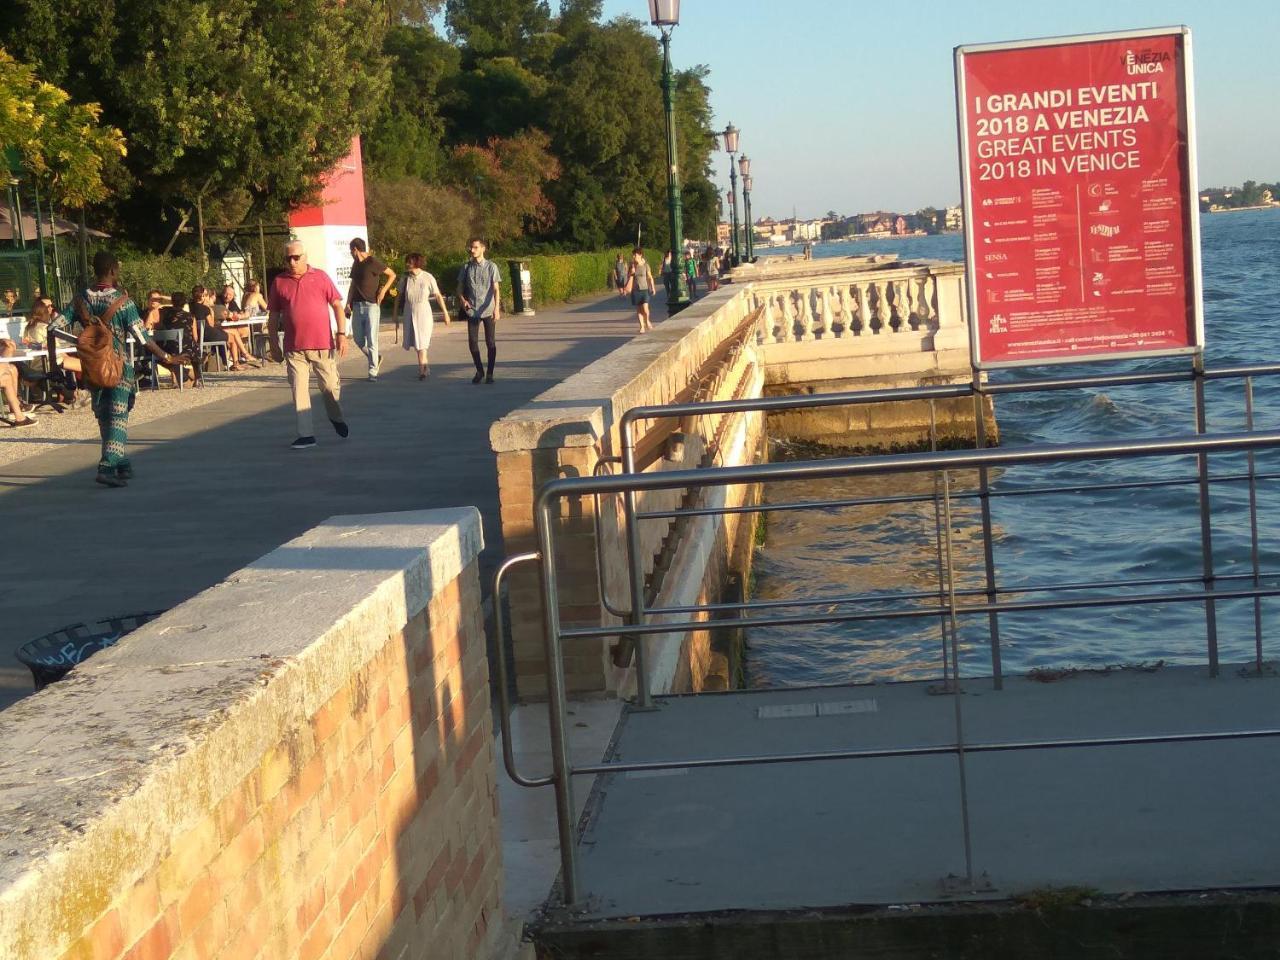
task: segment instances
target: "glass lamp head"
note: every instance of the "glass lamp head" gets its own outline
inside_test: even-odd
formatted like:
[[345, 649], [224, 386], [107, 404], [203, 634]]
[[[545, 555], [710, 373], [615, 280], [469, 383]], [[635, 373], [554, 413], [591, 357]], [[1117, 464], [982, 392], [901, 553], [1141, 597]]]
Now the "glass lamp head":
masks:
[[753, 188], [753, 177], [749, 174], [744, 174], [743, 181], [744, 190], [749, 193]]
[[649, 6], [651, 17], [651, 24], [660, 27], [673, 27], [679, 24], [680, 0], [649, 0]]
[[731, 155], [736, 154], [738, 150], [740, 130], [730, 123], [723, 132], [723, 136], [725, 151]]
[[740, 174], [745, 178], [750, 175], [750, 158], [744, 154], [739, 158], [738, 165]]

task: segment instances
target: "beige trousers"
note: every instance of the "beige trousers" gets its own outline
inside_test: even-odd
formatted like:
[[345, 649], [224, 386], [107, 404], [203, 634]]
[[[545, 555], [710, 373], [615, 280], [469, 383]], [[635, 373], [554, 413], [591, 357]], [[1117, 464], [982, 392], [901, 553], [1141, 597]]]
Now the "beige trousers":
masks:
[[328, 418], [332, 421], [343, 422], [344, 418], [339, 401], [341, 389], [337, 363], [331, 350], [304, 350], [285, 352], [285, 361], [292, 390], [297, 422], [298, 436], [314, 436], [314, 431], [311, 410], [310, 385], [310, 372], [315, 372]]

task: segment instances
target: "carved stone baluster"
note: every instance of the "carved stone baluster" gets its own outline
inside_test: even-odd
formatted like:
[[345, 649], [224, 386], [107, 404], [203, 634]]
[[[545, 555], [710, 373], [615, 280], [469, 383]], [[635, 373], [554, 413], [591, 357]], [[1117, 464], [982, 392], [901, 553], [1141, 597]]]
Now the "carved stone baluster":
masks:
[[892, 332], [891, 324], [892, 316], [888, 295], [889, 284], [886, 280], [872, 284], [876, 299], [875, 310], [875, 318], [872, 332], [879, 336]]
[[814, 317], [811, 302], [812, 290], [804, 289], [798, 292], [799, 302], [799, 320], [801, 328], [801, 333], [799, 339], [803, 342], [813, 341], [815, 339], [813, 331], [814, 325]]
[[779, 300], [781, 308], [781, 330], [782, 336], [780, 342], [790, 343], [796, 339], [796, 317], [792, 298], [793, 294], [789, 291], [784, 291], [779, 293]]
[[905, 279], [893, 280], [893, 306], [894, 318], [893, 325], [895, 332], [905, 333], [910, 332], [910, 316], [908, 298], [908, 285]]
[[933, 304], [933, 291], [934, 283], [931, 275], [926, 274], [918, 279], [915, 311], [921, 329], [932, 330], [933, 326], [932, 322], [936, 314]]
[[870, 299], [871, 292], [869, 283], [859, 282], [856, 287], [858, 293], [857, 336], [868, 336], [872, 335], [871, 322], [872, 317]]
[[757, 305], [760, 310], [760, 314], [757, 329], [757, 344], [765, 344], [772, 342], [774, 338], [774, 323], [772, 306], [770, 298], [761, 299], [757, 296]]
[[840, 316], [840, 332], [836, 335], [833, 330], [833, 336], [844, 337], [850, 336], [851, 321], [850, 314], [849, 287], [842, 285], [835, 289], [836, 308]]
[[828, 286], [824, 286], [818, 294], [821, 315], [822, 339], [834, 339], [833, 329], [834, 315], [832, 296], [832, 289]]

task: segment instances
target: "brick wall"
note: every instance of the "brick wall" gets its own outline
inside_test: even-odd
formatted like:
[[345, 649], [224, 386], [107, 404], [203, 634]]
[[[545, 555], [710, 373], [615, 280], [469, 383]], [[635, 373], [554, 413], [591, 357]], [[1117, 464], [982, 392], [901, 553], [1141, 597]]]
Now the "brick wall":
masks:
[[14, 747], [0, 778], [3, 844], [13, 851], [0, 868], [0, 956], [7, 958], [219, 958], [487, 958], [500, 947], [502, 875], [488, 681], [477, 569], [479, 517], [469, 509], [332, 520], [138, 631], [47, 690], [0, 714], [0, 740]]

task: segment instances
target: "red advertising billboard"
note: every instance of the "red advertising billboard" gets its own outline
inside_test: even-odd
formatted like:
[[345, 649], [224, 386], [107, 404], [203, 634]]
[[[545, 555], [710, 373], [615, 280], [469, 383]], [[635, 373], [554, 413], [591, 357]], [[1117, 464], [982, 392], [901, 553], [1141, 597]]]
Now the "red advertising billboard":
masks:
[[1202, 344], [1190, 30], [1178, 28], [957, 47], [956, 76], [972, 348], [975, 367], [1001, 367], [1195, 352]]

